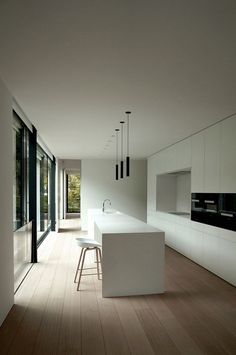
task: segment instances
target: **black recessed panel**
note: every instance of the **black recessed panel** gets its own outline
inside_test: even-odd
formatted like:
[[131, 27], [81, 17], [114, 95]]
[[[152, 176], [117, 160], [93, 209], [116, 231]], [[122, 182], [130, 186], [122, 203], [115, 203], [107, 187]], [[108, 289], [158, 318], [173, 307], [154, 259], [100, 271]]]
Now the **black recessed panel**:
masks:
[[236, 231], [236, 194], [226, 193], [219, 193], [221, 194], [213, 193], [192, 193], [191, 212], [191, 220], [202, 223], [226, 229]]

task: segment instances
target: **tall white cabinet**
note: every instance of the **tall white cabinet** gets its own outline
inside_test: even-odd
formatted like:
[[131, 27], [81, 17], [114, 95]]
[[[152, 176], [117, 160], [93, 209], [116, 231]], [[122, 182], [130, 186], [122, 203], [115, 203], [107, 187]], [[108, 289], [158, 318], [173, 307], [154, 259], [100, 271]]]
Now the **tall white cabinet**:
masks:
[[221, 192], [230, 193], [236, 193], [236, 118], [232, 118], [225, 121], [221, 124], [221, 139], [220, 162], [220, 188]]
[[221, 134], [221, 126], [222, 125], [218, 124], [204, 131], [203, 135], [204, 137], [204, 192], [214, 193], [214, 192], [218, 193], [220, 190], [220, 164]]
[[185, 217], [178, 216], [174, 216], [168, 213], [158, 211], [156, 207], [156, 176], [174, 171], [191, 168], [191, 192], [226, 193], [236, 193], [236, 115], [232, 117], [198, 133], [187, 139], [174, 145], [158, 154], [151, 157], [148, 162], [148, 190], [147, 219], [148, 223], [156, 227], [165, 231], [166, 240], [166, 244], [232, 284], [236, 286], [236, 232], [207, 225], [195, 222]]
[[204, 192], [204, 139], [204, 135], [201, 131], [201, 133], [194, 135], [191, 140], [192, 157], [191, 162], [191, 188], [192, 192]]

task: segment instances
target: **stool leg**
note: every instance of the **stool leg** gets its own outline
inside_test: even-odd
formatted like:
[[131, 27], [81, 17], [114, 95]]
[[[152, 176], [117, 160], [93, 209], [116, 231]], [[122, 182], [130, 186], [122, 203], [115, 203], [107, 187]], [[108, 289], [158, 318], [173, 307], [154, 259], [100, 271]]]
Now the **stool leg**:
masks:
[[87, 247], [84, 251], [82, 261], [80, 270], [78, 283], [77, 288], [77, 292], [79, 289], [80, 283], [83, 269], [85, 257], [86, 253], [88, 249]]
[[75, 276], [74, 281], [75, 284], [76, 282], [77, 277], [79, 269], [79, 268], [83, 253], [84, 249], [83, 247], [81, 250], [79, 259], [77, 267]]
[[99, 263], [99, 254], [97, 246], [95, 249], [96, 254], [96, 258], [97, 270], [98, 280], [100, 280], [100, 276]]
[[101, 272], [102, 270], [102, 257], [101, 250], [99, 247], [98, 250], [100, 262]]
[[97, 259], [96, 249], [94, 252], [94, 263], [98, 262], [96, 261]]

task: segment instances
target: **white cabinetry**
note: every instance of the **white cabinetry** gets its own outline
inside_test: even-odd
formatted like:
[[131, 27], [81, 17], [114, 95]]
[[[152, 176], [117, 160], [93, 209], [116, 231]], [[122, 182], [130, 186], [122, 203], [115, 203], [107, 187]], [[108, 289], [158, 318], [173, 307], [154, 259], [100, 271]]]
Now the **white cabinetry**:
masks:
[[176, 151], [175, 146], [172, 146], [158, 153], [159, 159], [159, 169], [158, 174], [166, 173], [168, 172], [175, 171], [176, 169]]
[[236, 193], [236, 118], [234, 117], [224, 121], [221, 125], [221, 146], [220, 167], [220, 188], [221, 192], [226, 193]]
[[148, 224], [152, 225], [164, 231], [166, 244], [197, 263], [234, 285], [236, 285], [236, 257], [236, 233], [234, 232], [194, 222], [184, 218], [166, 213], [160, 213], [156, 212], [149, 215], [148, 218]]
[[218, 275], [219, 274], [218, 270], [219, 258], [219, 240], [220, 240], [217, 236], [205, 232], [204, 234], [203, 232], [203, 247], [202, 252], [203, 250], [203, 256], [202, 265], [207, 269]]
[[192, 161], [191, 180], [191, 191], [194, 192], [204, 192], [204, 135], [201, 131], [201, 133], [195, 135], [191, 137], [192, 147]]
[[204, 173], [204, 183], [205, 189], [204, 187], [205, 192], [213, 192], [218, 193], [220, 190], [220, 132], [220, 125], [216, 125], [211, 127], [205, 131], [204, 135], [205, 145]]
[[220, 251], [219, 256], [219, 260], [218, 275], [229, 282], [235, 285], [236, 285], [236, 256], [235, 258], [236, 252], [236, 241], [232, 242], [232, 241], [221, 238], [219, 240], [219, 249]]
[[[156, 175], [163, 174], [184, 169], [191, 167], [191, 192], [236, 193], [236, 114], [235, 116], [198, 133], [187, 139], [174, 145], [169, 148], [164, 150], [155, 156], [158, 162], [149, 173], [154, 174], [156, 182]], [[166, 244], [213, 272], [234, 285], [236, 285], [236, 232], [218, 228], [195, 222], [186, 220], [180, 217], [165, 213], [154, 212], [152, 215], [148, 216], [148, 223], [152, 224], [156, 227], [165, 231], [166, 235]], [[147, 199], [155, 199], [154, 187], [155, 183], [153, 178], [152, 182], [153, 186], [149, 195]], [[165, 195], [169, 194], [171, 189], [166, 189]], [[154, 211], [153, 204], [150, 209]]]
[[191, 166], [191, 138], [188, 138], [178, 143], [175, 146], [171, 147], [176, 149], [176, 170], [179, 171], [177, 170], [189, 169]]

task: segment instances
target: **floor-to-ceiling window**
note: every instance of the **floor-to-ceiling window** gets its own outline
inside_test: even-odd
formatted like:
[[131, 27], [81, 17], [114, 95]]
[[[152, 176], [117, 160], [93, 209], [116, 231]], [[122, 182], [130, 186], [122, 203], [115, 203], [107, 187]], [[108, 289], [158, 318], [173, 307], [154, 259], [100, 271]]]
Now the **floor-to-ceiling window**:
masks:
[[13, 116], [13, 221], [14, 243], [14, 267], [15, 285], [18, 285], [22, 275], [30, 264], [31, 260], [32, 227], [29, 221], [29, 131], [14, 111]]
[[31, 265], [31, 262], [37, 262], [37, 248], [51, 229], [55, 230], [55, 159], [48, 150], [48, 155], [38, 142], [37, 130], [28, 122], [25, 124], [13, 110], [13, 221], [14, 243], [14, 265], [15, 287], [16, 290]]
[[70, 213], [80, 213], [80, 175], [71, 173], [66, 175], [66, 184], [67, 210], [67, 214]]
[[50, 230], [51, 222], [51, 182], [52, 166], [52, 162], [48, 155], [44, 151], [38, 144], [37, 149], [37, 239], [39, 243], [45, 234]]
[[21, 122], [16, 115], [14, 115], [13, 132], [13, 184], [13, 230], [16, 230], [21, 227], [28, 222], [29, 212], [29, 198], [28, 200], [29, 192], [29, 145], [28, 130]]

